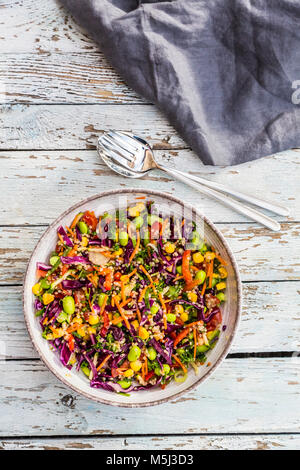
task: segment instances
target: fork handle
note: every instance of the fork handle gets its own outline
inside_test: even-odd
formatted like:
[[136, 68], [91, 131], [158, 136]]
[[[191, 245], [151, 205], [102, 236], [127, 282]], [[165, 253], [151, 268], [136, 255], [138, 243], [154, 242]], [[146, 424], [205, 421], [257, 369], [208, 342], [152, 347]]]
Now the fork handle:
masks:
[[174, 169], [175, 172], [181, 174], [187, 178], [199, 183], [205, 186], [235, 197], [240, 200], [244, 201], [270, 211], [276, 214], [283, 216], [288, 216], [290, 213], [289, 209], [280, 205], [267, 201], [262, 200], [253, 196], [249, 195], [228, 187], [220, 183], [215, 182], [193, 175]]
[[280, 224], [276, 221], [267, 216], [260, 212], [248, 206], [244, 205], [238, 201], [231, 198], [222, 193], [216, 191], [208, 187], [204, 186], [189, 178], [182, 173], [159, 164], [158, 168], [188, 185], [200, 192], [206, 195], [211, 197], [247, 217], [261, 224], [274, 231], [280, 231]]

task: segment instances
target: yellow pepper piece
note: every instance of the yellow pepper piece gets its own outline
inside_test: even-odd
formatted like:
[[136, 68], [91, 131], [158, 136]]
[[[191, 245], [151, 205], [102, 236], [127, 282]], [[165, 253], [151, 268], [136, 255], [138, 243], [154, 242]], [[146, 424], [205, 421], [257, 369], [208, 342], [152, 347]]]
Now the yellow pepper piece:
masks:
[[221, 282], [216, 285], [217, 290], [224, 290], [226, 288], [226, 284], [225, 282]]
[[186, 312], [184, 312], [180, 315], [180, 319], [184, 322], [188, 321], [189, 316], [188, 315]]
[[193, 254], [193, 261], [198, 264], [203, 262], [204, 261], [204, 257], [203, 256], [200, 252], [197, 252]]
[[120, 248], [117, 250], [113, 252], [114, 256], [117, 256], [115, 257], [122, 255], [123, 254], [123, 250], [124, 249]]
[[130, 366], [132, 370], [136, 372], [140, 370], [142, 366], [142, 362], [138, 360], [135, 361], [130, 363]]
[[216, 256], [214, 252], [209, 252], [209, 251], [205, 253], [205, 259], [206, 261], [210, 261], [216, 258], [214, 257]]
[[144, 340], [148, 339], [149, 335], [149, 332], [144, 327], [140, 327], [139, 332], [139, 337]]
[[223, 267], [219, 267], [219, 272], [221, 279], [223, 279], [227, 278], [228, 274], [226, 269]]
[[54, 299], [54, 295], [52, 294], [44, 293], [42, 297], [44, 305], [47, 305], [51, 303]]
[[196, 302], [197, 300], [197, 294], [192, 292], [188, 292], [187, 297], [188, 295], [188, 299], [192, 302]]
[[33, 294], [37, 296], [41, 294], [42, 290], [40, 283], [36, 283], [32, 288], [32, 290]]
[[139, 324], [137, 320], [134, 320], [132, 323], [132, 324], [136, 331], [139, 327]]
[[130, 208], [129, 207], [128, 212], [130, 217], [135, 217], [139, 216], [140, 212], [139, 208], [137, 207], [139, 206], [134, 206]]
[[124, 377], [129, 378], [133, 376], [134, 374], [134, 370], [132, 369], [128, 369], [124, 372], [123, 376], [124, 374]]
[[92, 327], [88, 327], [88, 332], [90, 335], [95, 334], [96, 334], [96, 329]]
[[175, 312], [178, 314], [182, 314], [184, 311], [184, 309], [182, 305], [178, 304], [176, 304], [175, 308]]
[[82, 237], [81, 245], [85, 247], [88, 245], [88, 238], [86, 237]]
[[77, 333], [82, 337], [86, 336], [85, 335], [85, 329], [84, 327], [80, 327], [77, 329]]
[[164, 245], [164, 247], [165, 251], [169, 254], [170, 254], [174, 253], [176, 246], [175, 248], [175, 244], [168, 242]]
[[95, 324], [99, 323], [99, 319], [97, 315], [89, 315], [89, 324], [92, 325], [97, 325]]

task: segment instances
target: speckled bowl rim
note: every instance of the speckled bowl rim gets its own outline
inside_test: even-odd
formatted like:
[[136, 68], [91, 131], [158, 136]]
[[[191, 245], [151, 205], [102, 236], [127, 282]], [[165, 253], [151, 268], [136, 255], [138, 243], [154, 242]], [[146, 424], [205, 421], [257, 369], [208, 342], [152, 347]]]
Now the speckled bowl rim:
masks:
[[[43, 234], [36, 245], [29, 259], [24, 276], [23, 289], [23, 307], [25, 323], [31, 340], [41, 360], [56, 377], [56, 378], [73, 391], [87, 398], [100, 403], [112, 406], [127, 408], [139, 408], [159, 405], [179, 397], [189, 392], [194, 389], [209, 378], [226, 357], [236, 335], [241, 316], [242, 300], [242, 287], [238, 267], [234, 256], [227, 242], [222, 234], [208, 218], [198, 210], [191, 205], [169, 194], [160, 191], [135, 188], [128, 188], [126, 189], [118, 189], [102, 192], [80, 201], [63, 212], [47, 229]], [[28, 289], [28, 283], [27, 276], [30, 264], [37, 250], [43, 242], [48, 233], [65, 217], [71, 212], [77, 208], [93, 200], [112, 195], [120, 194], [131, 193], [159, 196], [186, 207], [199, 217], [217, 234], [226, 250], [233, 268], [236, 277], [237, 285], [237, 310], [236, 319], [231, 334], [221, 355], [204, 376], [183, 390], [168, 397], [146, 403], [133, 403], [127, 404], [96, 397], [67, 382], [63, 377], [59, 376], [55, 369], [51, 365], [35, 341], [34, 336], [29, 324], [29, 313], [25, 307], [25, 296]]]

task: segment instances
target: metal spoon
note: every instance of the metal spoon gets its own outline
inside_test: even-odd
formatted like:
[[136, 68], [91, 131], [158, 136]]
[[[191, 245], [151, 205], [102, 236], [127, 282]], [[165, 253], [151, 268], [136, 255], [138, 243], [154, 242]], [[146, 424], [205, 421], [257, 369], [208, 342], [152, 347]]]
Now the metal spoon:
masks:
[[111, 130], [101, 136], [98, 140], [98, 144], [97, 149], [104, 162], [114, 171], [124, 176], [134, 178], [140, 178], [153, 169], [159, 169], [164, 171], [202, 193], [209, 196], [242, 214], [258, 222], [274, 231], [280, 230], [280, 224], [276, 221], [251, 207], [243, 204], [237, 200], [227, 196], [226, 194], [268, 210], [280, 215], [285, 216], [289, 215], [289, 210], [283, 207], [273, 203], [261, 200], [253, 196], [248, 195], [214, 182], [170, 168], [156, 162], [150, 145], [144, 140], [130, 133]]

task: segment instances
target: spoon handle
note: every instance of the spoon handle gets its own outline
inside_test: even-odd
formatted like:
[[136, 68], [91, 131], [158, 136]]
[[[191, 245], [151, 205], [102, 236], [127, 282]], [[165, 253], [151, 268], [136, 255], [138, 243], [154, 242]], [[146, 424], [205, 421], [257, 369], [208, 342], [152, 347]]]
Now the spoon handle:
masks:
[[276, 221], [265, 215], [257, 210], [243, 204], [238, 201], [231, 198], [222, 193], [215, 191], [215, 190], [198, 183], [192, 179], [189, 178], [182, 173], [159, 164], [158, 168], [204, 194], [211, 197], [229, 207], [251, 219], [261, 224], [274, 231], [280, 231], [280, 224]]
[[287, 216], [291, 213], [288, 208], [282, 206], [268, 201], [262, 200], [254, 196], [249, 195], [228, 187], [220, 183], [211, 181], [197, 176], [193, 175], [174, 169], [175, 172], [181, 174], [187, 178], [199, 183], [210, 188], [224, 193], [232, 196], [238, 199], [249, 203], [270, 211], [276, 214], [283, 216]]

